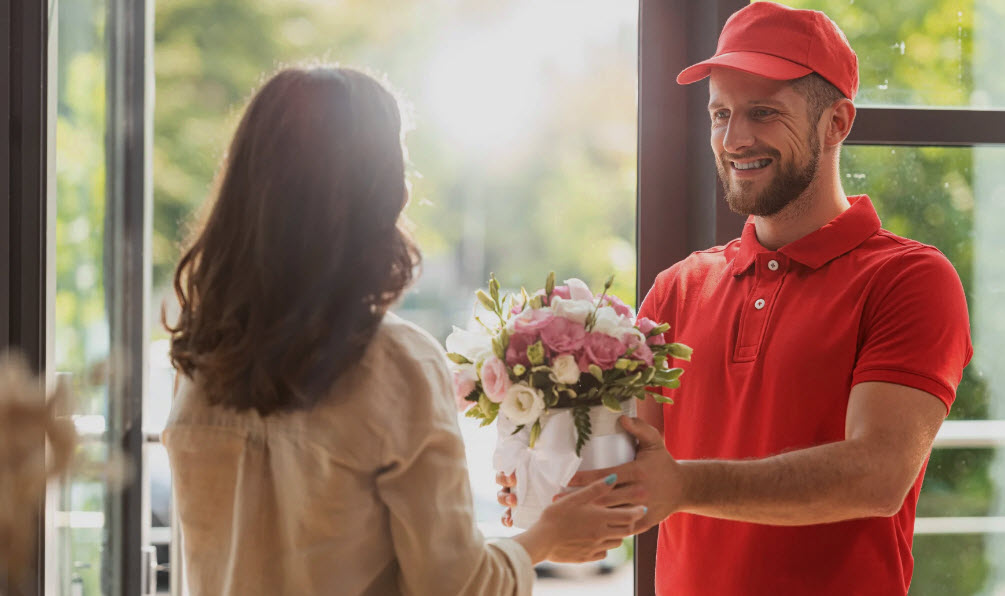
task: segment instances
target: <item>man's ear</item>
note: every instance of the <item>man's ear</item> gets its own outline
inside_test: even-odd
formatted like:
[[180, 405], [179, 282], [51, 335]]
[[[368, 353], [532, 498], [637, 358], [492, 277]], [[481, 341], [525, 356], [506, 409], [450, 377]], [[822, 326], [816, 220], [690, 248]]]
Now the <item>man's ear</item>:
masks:
[[856, 109], [852, 101], [846, 98], [842, 98], [836, 102], [823, 113], [826, 120], [826, 127], [823, 135], [824, 147], [830, 147], [838, 146], [849, 136], [856, 114]]

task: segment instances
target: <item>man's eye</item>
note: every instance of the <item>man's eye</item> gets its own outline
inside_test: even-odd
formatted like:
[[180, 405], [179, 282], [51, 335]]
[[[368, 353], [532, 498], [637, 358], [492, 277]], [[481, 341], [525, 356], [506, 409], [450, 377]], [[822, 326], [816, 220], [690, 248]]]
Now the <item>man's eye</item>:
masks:
[[774, 113], [772, 110], [761, 108], [752, 111], [752, 116], [755, 118], [762, 118], [767, 117]]
[[728, 118], [729, 114], [728, 110], [718, 110], [712, 113], [712, 121], [722, 120]]

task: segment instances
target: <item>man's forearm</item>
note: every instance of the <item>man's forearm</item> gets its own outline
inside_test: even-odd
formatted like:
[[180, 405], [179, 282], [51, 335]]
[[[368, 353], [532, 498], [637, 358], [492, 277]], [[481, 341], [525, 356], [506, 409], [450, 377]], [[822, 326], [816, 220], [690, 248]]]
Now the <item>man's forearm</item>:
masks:
[[887, 466], [868, 444], [852, 441], [842, 441], [789, 452], [758, 460], [727, 461], [705, 460], [679, 461], [684, 493], [682, 511], [714, 517], [774, 525], [802, 525], [832, 522], [856, 518], [893, 515], [899, 509], [912, 479], [894, 466]]

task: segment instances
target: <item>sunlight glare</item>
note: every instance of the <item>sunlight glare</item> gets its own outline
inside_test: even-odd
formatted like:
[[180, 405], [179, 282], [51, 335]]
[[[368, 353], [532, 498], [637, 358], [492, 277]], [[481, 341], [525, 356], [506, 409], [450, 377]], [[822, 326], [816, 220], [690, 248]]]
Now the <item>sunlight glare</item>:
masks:
[[548, 84], [557, 77], [580, 76], [590, 68], [586, 58], [590, 46], [609, 43], [630, 26], [633, 33], [639, 3], [608, 0], [552, 0], [544, 3], [533, 0], [516, 1], [504, 16], [487, 26], [456, 31], [454, 36], [444, 40], [441, 51], [431, 61], [424, 103], [431, 123], [464, 149], [482, 157], [508, 153], [522, 140], [527, 139], [539, 126], [551, 107]]

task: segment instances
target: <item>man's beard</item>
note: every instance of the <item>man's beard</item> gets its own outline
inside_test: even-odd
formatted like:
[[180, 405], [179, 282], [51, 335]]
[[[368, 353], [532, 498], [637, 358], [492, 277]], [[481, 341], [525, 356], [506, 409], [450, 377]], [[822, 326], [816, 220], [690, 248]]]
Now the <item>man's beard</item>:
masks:
[[[819, 164], [820, 148], [815, 130], [809, 143], [812, 152], [807, 163], [801, 168], [792, 163], [782, 166], [780, 153], [776, 150], [770, 149], [766, 151], [752, 152], [748, 155], [722, 153], [716, 164], [727, 202], [732, 211], [741, 215], [750, 215], [766, 217], [776, 215], [799, 198], [807, 189], [815, 177]], [[763, 191], [756, 195], [748, 189], [754, 181], [740, 181], [730, 184], [729, 173], [732, 167], [730, 162], [751, 157], [766, 157], [770, 157], [779, 167], [779, 171]]]

